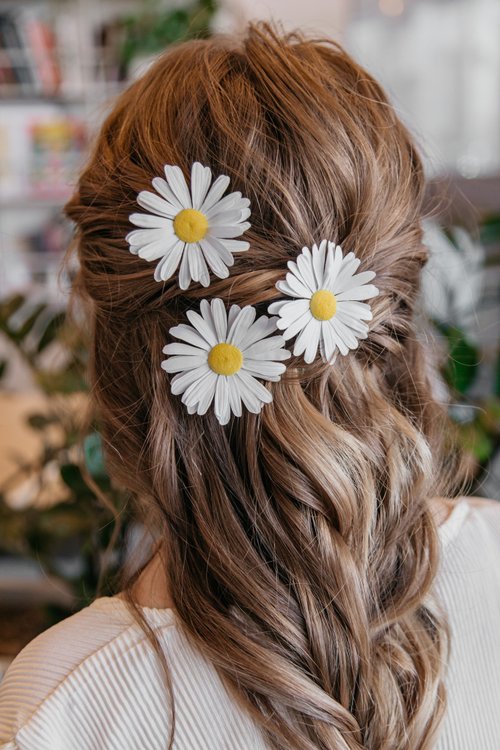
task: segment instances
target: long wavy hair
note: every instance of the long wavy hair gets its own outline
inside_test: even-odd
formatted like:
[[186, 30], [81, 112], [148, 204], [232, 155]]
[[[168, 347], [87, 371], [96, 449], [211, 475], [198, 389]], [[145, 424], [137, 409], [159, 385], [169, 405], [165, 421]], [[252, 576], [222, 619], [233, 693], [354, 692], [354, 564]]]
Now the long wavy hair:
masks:
[[[139, 516], [156, 531], [168, 551], [167, 577], [180, 627], [212, 663], [231, 692], [260, 725], [270, 748], [305, 750], [400, 750], [431, 747], [445, 705], [442, 672], [447, 646], [447, 623], [430, 595], [438, 564], [438, 537], [430, 499], [447, 493], [457, 466], [443, 446], [445, 415], [433, 399], [428, 362], [414, 324], [421, 268], [427, 258], [420, 227], [424, 183], [422, 165], [412, 140], [377, 83], [335, 43], [281, 32], [263, 24], [250, 26], [243, 39], [221, 36], [174, 46], [121, 95], [103, 126], [66, 212], [76, 224], [80, 269], [74, 291], [89, 304], [92, 396], [99, 413], [110, 476], [136, 497]], [[274, 286], [301, 248], [325, 238], [335, 240], [375, 272], [380, 294], [372, 302], [373, 319], [367, 340], [332, 366], [292, 358], [280, 383], [268, 383], [274, 400], [257, 415], [246, 411], [223, 428], [212, 413], [190, 416], [178, 397], [171, 396], [169, 377], [159, 366], [169, 330], [206, 296], [256, 308], [259, 315], [280, 295]], [[197, 284], [182, 292], [175, 276], [161, 285], [153, 279], [153, 266], [130, 253], [125, 238], [137, 196], [167, 164], [180, 165], [187, 177], [194, 160], [231, 177], [231, 187], [251, 199], [250, 251], [238, 255], [227, 280], [212, 277], [209, 291]], [[132, 577], [126, 584], [132, 608], [151, 640], [155, 637], [130, 593]]]

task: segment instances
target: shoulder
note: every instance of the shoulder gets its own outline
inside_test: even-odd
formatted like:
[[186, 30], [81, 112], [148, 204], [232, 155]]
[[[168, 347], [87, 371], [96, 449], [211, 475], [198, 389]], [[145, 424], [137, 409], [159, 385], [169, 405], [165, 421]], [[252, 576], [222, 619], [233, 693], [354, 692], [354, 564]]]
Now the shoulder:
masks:
[[460, 498], [454, 501], [448, 501], [450, 512], [447, 519], [443, 524], [442, 531], [445, 538], [477, 539], [481, 538], [491, 540], [500, 547], [500, 501], [471, 496]]
[[500, 595], [500, 502], [476, 497], [466, 497], [454, 502], [454, 506], [449, 516], [440, 528], [440, 534], [442, 549], [442, 560], [439, 578], [446, 588], [473, 587], [488, 588], [497, 599]]
[[0, 686], [0, 745], [12, 739], [48, 701], [60, 696], [80, 674], [113, 649], [128, 647], [145, 638], [143, 632], [123, 603], [107, 596], [96, 600], [89, 606], [45, 631], [26, 646], [11, 664]]

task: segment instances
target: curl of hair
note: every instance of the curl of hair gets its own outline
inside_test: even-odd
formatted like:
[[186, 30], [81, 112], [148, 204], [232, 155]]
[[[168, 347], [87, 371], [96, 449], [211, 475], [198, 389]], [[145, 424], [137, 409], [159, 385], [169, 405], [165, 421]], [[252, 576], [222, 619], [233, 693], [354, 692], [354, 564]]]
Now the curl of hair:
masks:
[[[442, 449], [444, 416], [432, 395], [428, 364], [413, 322], [421, 268], [426, 258], [420, 227], [424, 181], [421, 164], [410, 137], [378, 84], [335, 43], [280, 33], [267, 25], [252, 25], [242, 41], [220, 36], [173, 47], [121, 96], [103, 126], [67, 211], [77, 225], [80, 268], [75, 291], [90, 302], [92, 394], [99, 411], [110, 474], [137, 497], [142, 517], [156, 529], [168, 548], [168, 577], [178, 618], [187, 634], [209, 658], [232, 693], [261, 726], [271, 748], [400, 750], [431, 747], [444, 705], [442, 667], [447, 641], [446, 622], [430, 595], [438, 563], [438, 539], [429, 499], [447, 492], [455, 467]], [[380, 295], [372, 301], [372, 330], [356, 351], [328, 366], [292, 360], [281, 382], [270, 384], [274, 399], [258, 416], [247, 412], [222, 429], [212, 412], [190, 417], [159, 366], [169, 330], [204, 296], [221, 297], [226, 303], [255, 304], [260, 315], [279, 294], [274, 285], [301, 247], [325, 237], [336, 241], [376, 272]], [[153, 266], [130, 253], [124, 239], [137, 195], [167, 163], [180, 165], [187, 176], [194, 160], [231, 177], [231, 187], [251, 199], [250, 251], [238, 256], [228, 279], [213, 279], [208, 291], [195, 284], [187, 293], [179, 289], [175, 276], [163, 285], [153, 281]], [[139, 607], [134, 611], [146, 629]]]

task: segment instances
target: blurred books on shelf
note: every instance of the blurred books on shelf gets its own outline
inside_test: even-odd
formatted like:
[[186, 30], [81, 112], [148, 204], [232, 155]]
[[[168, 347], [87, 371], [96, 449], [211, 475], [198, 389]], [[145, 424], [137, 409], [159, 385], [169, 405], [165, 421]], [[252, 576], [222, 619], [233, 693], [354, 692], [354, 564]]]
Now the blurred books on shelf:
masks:
[[49, 97], [58, 93], [61, 81], [61, 70], [57, 54], [54, 30], [44, 16], [43, 9], [13, 6], [0, 11], [0, 93], [41, 94]]
[[51, 105], [26, 105], [4, 111], [0, 135], [0, 208], [6, 204], [13, 208], [17, 199], [21, 204], [26, 203], [54, 201], [62, 203], [68, 198], [78, 169], [86, 152], [87, 136], [87, 127], [85, 122], [77, 116], [62, 111]]

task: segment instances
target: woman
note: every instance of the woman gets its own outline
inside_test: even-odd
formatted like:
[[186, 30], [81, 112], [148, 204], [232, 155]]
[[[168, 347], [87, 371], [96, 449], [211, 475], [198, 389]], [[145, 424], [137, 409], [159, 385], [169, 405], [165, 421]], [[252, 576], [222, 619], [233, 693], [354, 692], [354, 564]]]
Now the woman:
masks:
[[127, 748], [228, 749], [265, 748], [494, 750], [500, 742], [500, 541], [500, 512], [497, 504], [451, 498], [460, 476], [458, 461], [444, 444], [446, 420], [433, 398], [433, 374], [415, 328], [421, 268], [427, 259], [420, 228], [424, 183], [421, 164], [411, 139], [376, 82], [335, 44], [281, 36], [267, 26], [251, 26], [243, 42], [228, 37], [192, 42], [172, 49], [122, 95], [105, 123], [67, 211], [77, 225], [80, 272], [76, 289], [90, 309], [92, 395], [99, 413], [110, 475], [137, 498], [137, 511], [156, 542], [149, 562], [116, 597], [105, 597], [40, 636], [15, 660], [1, 689], [1, 748]]

